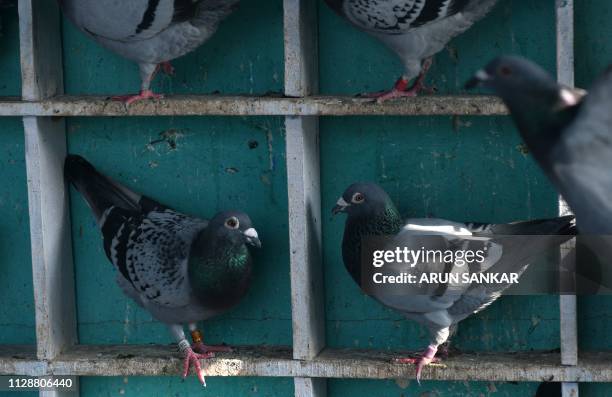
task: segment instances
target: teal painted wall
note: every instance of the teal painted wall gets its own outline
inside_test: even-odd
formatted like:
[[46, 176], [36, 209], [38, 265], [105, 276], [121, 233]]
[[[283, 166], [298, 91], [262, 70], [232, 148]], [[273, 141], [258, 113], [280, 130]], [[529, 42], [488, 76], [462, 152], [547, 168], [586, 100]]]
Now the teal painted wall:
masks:
[[[29, 229], [29, 222], [23, 129], [20, 118], [0, 118], [0, 220], [0, 295], [0, 343], [13, 344], [35, 344], [35, 328]], [[0, 96], [17, 96], [21, 95], [17, 10], [14, 8], [0, 9], [0, 72]]]
[[481, 397], [485, 396], [498, 397], [525, 397], [534, 395], [539, 384], [533, 383], [508, 383], [486, 382], [441, 382], [423, 381], [419, 386], [416, 381], [402, 380], [387, 380], [383, 381], [363, 380], [331, 380], [328, 387], [328, 395], [333, 396], [379, 396], [410, 397], [414, 396], [425, 397]]
[[[378, 181], [387, 189], [405, 216], [435, 216], [461, 220], [498, 222], [555, 215], [556, 194], [530, 158], [520, 148], [521, 140], [506, 117], [326, 118], [321, 119], [322, 188], [327, 337], [329, 346], [411, 350], [427, 345], [427, 331], [359, 293], [341, 265], [340, 246], [343, 219], [330, 217], [329, 210], [349, 182], [366, 179]], [[86, 156], [105, 173], [150, 196], [187, 213], [207, 217], [222, 209], [239, 208], [249, 212], [262, 238], [264, 249], [256, 253], [257, 266], [254, 283], [246, 299], [234, 310], [204, 324], [205, 337], [210, 343], [290, 345], [291, 337], [284, 129], [283, 118], [267, 117], [246, 118], [180, 117], [172, 118], [68, 118], [68, 150]], [[158, 76], [154, 88], [167, 94], [281, 92], [283, 88], [282, 1], [243, 0], [240, 10], [227, 20], [214, 38], [196, 52], [174, 62], [176, 77]], [[81, 197], [72, 191], [73, 246], [76, 269], [78, 331], [81, 344], [172, 343], [167, 330], [121, 293], [114, 282], [115, 271], [105, 258], [96, 226]], [[0, 302], [9, 302], [0, 311], [0, 334], [4, 343], [35, 343], [23, 132], [20, 119], [0, 119], [0, 181], [0, 225], [0, 248]], [[554, 1], [531, 2], [502, 0], [492, 14], [437, 56], [428, 81], [442, 93], [459, 92], [466, 78], [495, 54], [509, 51], [529, 56], [554, 73]], [[389, 88], [402, 71], [399, 61], [381, 45], [338, 18], [320, 2], [320, 61], [322, 93], [347, 94]], [[481, 314], [462, 322], [452, 344], [459, 349], [497, 351], [559, 348], [558, 297], [504, 297]], [[136, 66], [97, 46], [63, 20], [65, 90], [72, 94], [114, 94], [136, 91], [140, 83]], [[537, 383], [427, 382], [347, 380], [329, 380], [329, 396], [526, 396], [534, 394]], [[612, 4], [602, 1], [577, 3], [577, 83], [586, 86], [612, 60], [611, 23]], [[185, 396], [203, 393], [194, 378], [182, 383], [178, 377], [136, 378], [82, 378], [80, 387], [84, 396], [128, 395]], [[580, 340], [584, 349], [610, 349], [611, 299], [584, 297], [580, 299]], [[19, 95], [18, 27], [15, 8], [1, 12], [4, 35], [0, 40], [0, 95]], [[210, 378], [206, 395], [292, 395], [291, 378]], [[612, 392], [608, 384], [581, 385], [581, 396], [604, 396]]]

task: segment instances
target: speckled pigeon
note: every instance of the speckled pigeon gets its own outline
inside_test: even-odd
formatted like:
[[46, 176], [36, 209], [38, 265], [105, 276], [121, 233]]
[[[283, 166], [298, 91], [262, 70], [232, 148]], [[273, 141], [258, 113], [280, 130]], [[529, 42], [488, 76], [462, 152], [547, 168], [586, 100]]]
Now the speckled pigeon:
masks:
[[[358, 28], [374, 36], [393, 50], [401, 59], [405, 67], [405, 73], [395, 84], [394, 88], [387, 92], [367, 95], [382, 101], [405, 96], [416, 96], [423, 88], [424, 77], [431, 64], [432, 57], [441, 50], [451, 39], [467, 30], [476, 22], [485, 16], [498, 0], [325, 0], [329, 6]], [[415, 82], [409, 87], [410, 81], [416, 78]]]
[[534, 157], [571, 207], [577, 218], [579, 231], [584, 234], [600, 234], [612, 235], [612, 68], [608, 69], [593, 85], [588, 95], [582, 90], [571, 89], [558, 83], [542, 68], [525, 59], [512, 56], [503, 56], [493, 61], [467, 84], [468, 89], [478, 85], [491, 89], [502, 98], [508, 107], [521, 135]]
[[[225, 346], [208, 346], [204, 344], [196, 323], [226, 311], [237, 304], [245, 294], [250, 284], [252, 267], [252, 259], [246, 244], [260, 247], [258, 235], [247, 214], [235, 211], [222, 212], [217, 214], [209, 221], [184, 215], [130, 190], [100, 173], [82, 157], [70, 154], [65, 160], [65, 173], [67, 178], [84, 197], [93, 213], [102, 233], [104, 249], [107, 256], [117, 269], [117, 282], [125, 293], [159, 320], [168, 326], [185, 358], [183, 377], [187, 376], [189, 368], [192, 364], [201, 382], [205, 385], [199, 360], [213, 357], [215, 352], [232, 350]], [[194, 347], [186, 340], [183, 328], [184, 323], [189, 325]]]
[[[415, 252], [437, 251], [444, 252], [470, 251], [482, 255], [483, 260], [467, 265], [455, 259], [449, 262], [438, 259], [423, 260], [422, 256], [414, 266], [390, 263], [386, 275], [414, 274], [418, 281], [425, 273], [428, 280], [431, 273], [467, 275], [516, 274], [516, 280], [536, 257], [566, 241], [575, 233], [572, 216], [543, 220], [502, 224], [463, 223], [431, 218], [403, 220], [391, 199], [381, 187], [373, 183], [355, 183], [347, 188], [333, 209], [334, 214], [342, 212], [347, 213], [342, 246], [342, 255], [345, 266], [355, 282], [382, 304], [400, 312], [407, 318], [418, 322], [430, 330], [431, 342], [425, 352], [416, 358], [398, 358], [396, 362], [416, 364], [416, 375], [419, 380], [422, 368], [433, 361], [440, 345], [447, 341], [459, 321], [485, 308], [498, 298], [512, 283], [504, 281], [497, 283], [475, 282], [454, 282], [408, 283], [369, 288], [364, 284], [369, 276], [363, 278], [362, 255], [370, 249], [389, 251], [406, 248]], [[371, 261], [364, 264], [369, 267], [373, 265]]]
[[133, 0], [127, 1], [105, 0], [58, 0], [63, 11], [77, 27], [105, 47], [128, 59], [138, 63], [142, 82], [140, 94], [113, 97], [129, 104], [142, 99], [162, 97], [150, 91], [150, 83], [161, 66], [167, 74], [173, 74], [173, 69], [169, 62], [196, 49], [214, 34], [222, 20], [232, 12], [239, 0]]

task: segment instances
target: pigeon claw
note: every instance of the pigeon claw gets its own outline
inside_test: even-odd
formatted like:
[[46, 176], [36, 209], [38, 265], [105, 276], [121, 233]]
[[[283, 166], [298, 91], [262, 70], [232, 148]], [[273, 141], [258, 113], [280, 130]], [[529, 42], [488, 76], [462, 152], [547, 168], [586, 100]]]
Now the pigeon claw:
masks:
[[201, 365], [199, 360], [204, 359], [209, 359], [214, 357], [214, 353], [210, 352], [204, 354], [196, 353], [190, 348], [185, 350], [184, 356], [185, 355], [183, 371], [182, 377], [184, 379], [188, 376], [190, 367], [193, 366], [196, 374], [201, 384], [206, 388], [206, 384]]
[[393, 361], [400, 364], [411, 364], [416, 365], [416, 380], [420, 385], [420, 380], [423, 367], [432, 363], [438, 363], [439, 359], [435, 357], [438, 348], [432, 345], [422, 354], [420, 354], [415, 357], [397, 358]]
[[383, 103], [390, 100], [407, 97], [417, 97], [422, 91], [430, 94], [436, 91], [434, 89], [427, 87], [423, 84], [423, 80], [420, 76], [413, 85], [408, 89], [408, 81], [402, 78], [399, 79], [391, 90], [374, 93], [361, 94], [363, 97], [376, 99], [376, 103]]
[[160, 94], [156, 94], [150, 90], [143, 90], [138, 94], [127, 95], [119, 96], [114, 96], [110, 98], [114, 101], [119, 101], [124, 103], [128, 106], [138, 101], [150, 99], [160, 99], [164, 96]]
[[206, 345], [201, 342], [198, 342], [193, 344], [193, 349], [195, 352], [203, 354], [219, 352], [232, 352], [233, 350], [230, 346], [220, 345], [216, 346]]
[[425, 77], [432, 64], [432, 58], [429, 58], [423, 61], [421, 72], [411, 87], [409, 87], [409, 80], [403, 77], [399, 78], [394, 85], [393, 89], [389, 91], [377, 92], [379, 93], [363, 94], [362, 96], [370, 98], [375, 98], [378, 103], [382, 103], [391, 100], [404, 97], [416, 97], [422, 92], [430, 94], [435, 92], [435, 88], [426, 87], [424, 83]]
[[419, 90], [414, 88], [405, 91], [401, 91], [394, 88], [392, 90], [380, 93], [379, 95], [374, 97], [377, 103], [383, 103], [390, 100], [407, 97], [414, 97], [418, 96]]
[[416, 366], [416, 380], [420, 385], [420, 381], [423, 367], [431, 363], [436, 363], [440, 361], [436, 358], [427, 358], [423, 356], [419, 357], [398, 358], [393, 361], [399, 364], [411, 364]]

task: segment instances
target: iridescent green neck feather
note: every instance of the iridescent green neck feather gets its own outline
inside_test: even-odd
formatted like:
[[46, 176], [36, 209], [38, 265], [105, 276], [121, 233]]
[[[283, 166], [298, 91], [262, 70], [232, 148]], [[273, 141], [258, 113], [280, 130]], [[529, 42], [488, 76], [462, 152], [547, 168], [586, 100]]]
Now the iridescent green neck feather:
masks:
[[355, 282], [361, 285], [361, 246], [364, 238], [378, 236], [391, 236], [395, 235], [401, 230], [402, 224], [402, 220], [398, 210], [390, 200], [387, 200], [385, 206], [379, 213], [369, 216], [349, 216], [346, 222], [342, 247], [343, 258], [345, 266], [353, 278]]
[[245, 294], [249, 286], [251, 275], [251, 257], [247, 247], [243, 244], [232, 244], [228, 242], [218, 242], [212, 243], [210, 238], [207, 242], [201, 245], [197, 245], [197, 240], [189, 258], [188, 267], [189, 280], [194, 293], [201, 302], [208, 306], [221, 309], [230, 307], [237, 303]]

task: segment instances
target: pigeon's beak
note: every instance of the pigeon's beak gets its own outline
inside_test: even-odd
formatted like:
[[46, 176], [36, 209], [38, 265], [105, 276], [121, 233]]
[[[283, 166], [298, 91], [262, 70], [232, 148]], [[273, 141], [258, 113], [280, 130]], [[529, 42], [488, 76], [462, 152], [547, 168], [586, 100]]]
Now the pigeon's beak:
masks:
[[341, 196], [332, 210], [332, 214], [335, 215], [336, 215], [342, 212], [345, 212], [346, 208], [350, 206]]
[[262, 245], [260, 240], [259, 239], [257, 231], [253, 228], [249, 228], [243, 232], [244, 235], [247, 243], [257, 248], [261, 248]]
[[473, 78], [468, 81], [465, 85], [465, 89], [469, 90], [478, 87], [482, 86], [486, 82], [491, 80], [491, 76], [483, 69], [481, 69], [475, 74]]

